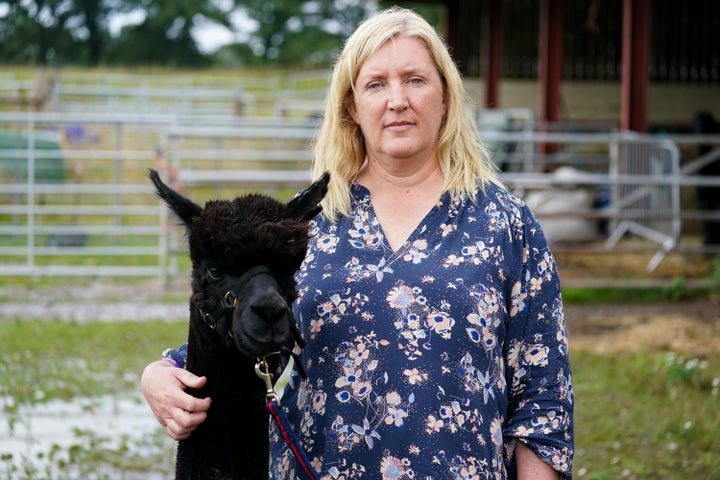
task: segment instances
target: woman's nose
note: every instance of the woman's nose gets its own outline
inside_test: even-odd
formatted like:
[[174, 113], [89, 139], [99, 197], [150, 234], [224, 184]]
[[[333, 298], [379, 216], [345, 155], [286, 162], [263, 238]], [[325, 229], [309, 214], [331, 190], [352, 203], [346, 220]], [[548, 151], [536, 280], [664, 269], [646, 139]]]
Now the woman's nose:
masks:
[[394, 110], [403, 110], [408, 107], [409, 104], [406, 93], [402, 87], [397, 85], [390, 87], [389, 92], [390, 97], [388, 101], [388, 108]]

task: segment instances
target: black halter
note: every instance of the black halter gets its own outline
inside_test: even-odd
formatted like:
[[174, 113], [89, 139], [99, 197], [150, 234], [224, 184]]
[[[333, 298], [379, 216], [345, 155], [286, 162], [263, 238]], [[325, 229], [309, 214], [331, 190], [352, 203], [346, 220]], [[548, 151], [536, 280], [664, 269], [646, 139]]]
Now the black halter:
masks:
[[[265, 265], [258, 265], [249, 269], [236, 279], [225, 293], [222, 300], [217, 304], [211, 312], [207, 312], [201, 307], [198, 309], [201, 317], [210, 329], [214, 329], [224, 315], [228, 322], [232, 321], [233, 310], [237, 306], [238, 294], [247, 284], [253, 277], [263, 274], [272, 275], [271, 269]], [[306, 344], [300, 333], [292, 312], [292, 309], [288, 306], [289, 315], [291, 319], [289, 327], [294, 340], [300, 348], [304, 348]], [[300, 365], [301, 374], [304, 379], [304, 373]], [[295, 356], [291, 351], [290, 355]]]
[[222, 300], [218, 302], [212, 311], [206, 312], [201, 306], [199, 309], [200, 316], [211, 329], [214, 329], [223, 316], [231, 320], [233, 309], [237, 306], [238, 294], [247, 284], [252, 278], [258, 275], [265, 274], [272, 275], [270, 268], [265, 265], [258, 265], [251, 268], [245, 272], [234, 281], [229, 289], [225, 293]]

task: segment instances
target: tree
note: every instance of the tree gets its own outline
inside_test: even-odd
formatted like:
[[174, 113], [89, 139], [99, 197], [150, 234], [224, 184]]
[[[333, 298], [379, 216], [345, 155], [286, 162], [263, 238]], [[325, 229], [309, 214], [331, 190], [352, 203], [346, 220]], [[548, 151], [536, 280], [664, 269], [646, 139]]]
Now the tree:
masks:
[[[377, 7], [376, 1], [352, 0], [0, 0], [0, 58], [11, 63], [96, 65], [101, 63], [118, 64], [146, 64], [188, 66], [202, 66], [220, 58], [225, 63], [280, 63], [284, 65], [324, 63], [333, 58], [355, 25]], [[228, 48], [212, 58], [201, 53], [193, 36], [194, 27], [211, 21], [233, 30], [231, 16], [238, 11], [256, 23], [257, 28], [247, 34], [248, 41]], [[133, 12], [143, 12], [140, 24], [125, 26], [117, 38], [111, 37], [109, 24], [115, 14]]]
[[[135, 64], [145, 62], [165, 64], [194, 65], [204, 64], [208, 62], [199, 51], [190, 33], [195, 22], [207, 19], [229, 26], [225, 12], [217, 6], [214, 0], [193, 1], [189, 0], [8, 0], [0, 2], [0, 58], [7, 62], [40, 64], [85, 64], [96, 65], [102, 62], [122, 61]], [[145, 10], [145, 20], [141, 25], [126, 27], [119, 39], [112, 39], [109, 30], [109, 20], [112, 15], [133, 10]]]
[[376, 3], [360, 0], [248, 0], [237, 3], [236, 8], [257, 23], [257, 29], [250, 33], [248, 44], [253, 53], [267, 63], [296, 64], [313, 64], [326, 62], [334, 57], [345, 39], [358, 23], [376, 8]]
[[229, 27], [228, 11], [222, 10], [214, 0], [150, 0], [141, 2], [146, 16], [141, 24], [124, 27], [118, 39], [114, 40], [108, 59], [110, 63], [172, 65], [193, 67], [209, 65], [212, 60], [200, 51], [192, 34], [193, 27], [198, 23], [209, 20]]
[[0, 18], [0, 57], [8, 61], [27, 62], [40, 65], [44, 65], [51, 62], [60, 49], [77, 42], [68, 26], [72, 24], [77, 18], [77, 12], [74, 2], [68, 2], [61, 0], [40, 0], [32, 1], [11, 0], [0, 3], [0, 11], [5, 12]]
[[100, 63], [107, 37], [107, 23], [108, 15], [112, 10], [108, 4], [97, 0], [75, 0], [76, 12], [78, 20], [82, 19], [84, 24], [83, 31], [88, 33], [85, 40], [88, 56], [88, 63], [92, 65], [96, 65]]

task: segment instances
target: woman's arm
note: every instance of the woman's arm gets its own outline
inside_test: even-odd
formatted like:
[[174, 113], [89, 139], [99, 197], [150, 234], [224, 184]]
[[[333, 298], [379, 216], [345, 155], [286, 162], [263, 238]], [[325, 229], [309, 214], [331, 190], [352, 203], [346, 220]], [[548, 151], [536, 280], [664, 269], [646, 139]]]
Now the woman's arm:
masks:
[[526, 446], [520, 442], [516, 442], [515, 455], [517, 471], [517, 480], [557, 480], [560, 478], [558, 472], [541, 460]]
[[[506, 360], [509, 402], [507, 424], [504, 434], [508, 442], [517, 442], [517, 453], [512, 456], [520, 473], [520, 462], [524, 462], [525, 472], [534, 467], [536, 461], [546, 463], [565, 479], [571, 478], [574, 443], [572, 378], [568, 354], [568, 345], [559, 276], [557, 266], [539, 225], [529, 210], [525, 209], [520, 226], [514, 230], [518, 246], [522, 245], [522, 268], [512, 276], [512, 302], [504, 352]], [[531, 473], [518, 478], [542, 478]], [[545, 468], [538, 464], [537, 468]]]

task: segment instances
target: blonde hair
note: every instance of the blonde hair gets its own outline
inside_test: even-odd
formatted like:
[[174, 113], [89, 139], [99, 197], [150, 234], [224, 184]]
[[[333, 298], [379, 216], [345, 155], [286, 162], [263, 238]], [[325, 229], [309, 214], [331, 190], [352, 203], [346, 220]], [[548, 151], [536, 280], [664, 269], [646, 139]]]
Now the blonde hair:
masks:
[[438, 147], [438, 159], [444, 179], [442, 190], [475, 198], [478, 186], [484, 187], [487, 182], [499, 183], [494, 166], [478, 138], [475, 124], [467, 114], [465, 104], [467, 96], [460, 74], [441, 38], [429, 23], [413, 11], [395, 6], [377, 14], [361, 23], [352, 35], [348, 38], [332, 72], [325, 107], [324, 119], [314, 143], [313, 177], [318, 178], [326, 171], [330, 172], [329, 190], [323, 202], [324, 215], [334, 221], [338, 215], [349, 215], [351, 200], [350, 184], [364, 164], [366, 151], [363, 137], [359, 127], [350, 115], [348, 107], [353, 97], [353, 87], [359, 72], [365, 61], [388, 41], [402, 35], [418, 38], [426, 45], [436, 65], [444, 84], [447, 107], [446, 118], [441, 129]]

